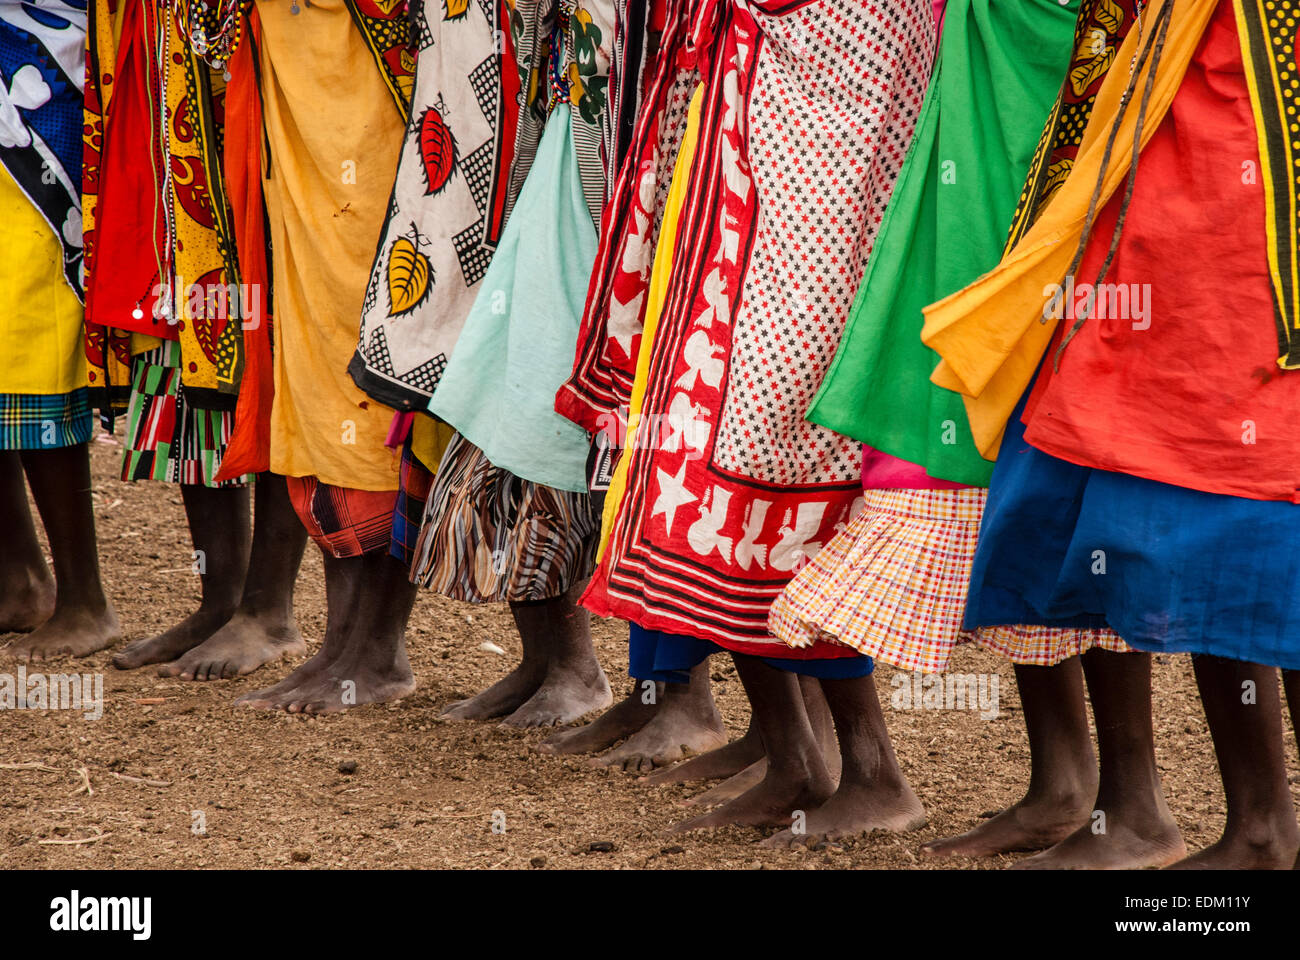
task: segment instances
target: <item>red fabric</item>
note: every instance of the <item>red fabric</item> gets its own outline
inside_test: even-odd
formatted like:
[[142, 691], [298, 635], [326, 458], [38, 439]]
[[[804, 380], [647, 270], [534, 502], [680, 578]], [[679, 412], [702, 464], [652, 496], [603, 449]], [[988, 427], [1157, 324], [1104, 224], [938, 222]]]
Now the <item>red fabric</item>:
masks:
[[[96, 233], [103, 242], [97, 244], [86, 296], [87, 322], [176, 340], [179, 330], [155, 314], [158, 266], [168, 255], [164, 217], [166, 200], [161, 185], [168, 157], [160, 149], [166, 140], [165, 131], [155, 131], [161, 88], [156, 67], [156, 7], [152, 4], [129, 3], [125, 10], [109, 116], [105, 116], [100, 165], [100, 193], [96, 210]], [[153, 152], [152, 162], [142, 146]], [[142, 316], [133, 316], [138, 307]]]
[[[1027, 442], [1051, 455], [1076, 464], [1124, 473], [1197, 490], [1252, 498], [1300, 501], [1300, 376], [1280, 370], [1266, 244], [1265, 198], [1255, 129], [1231, 4], [1220, 4], [1166, 117], [1142, 153], [1132, 202], [1107, 283], [1150, 285], [1148, 324], [1133, 311], [1119, 318], [1089, 318], [1061, 356], [1059, 372], [1052, 372], [1053, 343], [1024, 415]], [[1076, 282], [1094, 282], [1111, 240], [1122, 191], [1101, 212]], [[1067, 318], [1057, 334], [1073, 325]]]
[[286, 482], [289, 495], [295, 510], [309, 535], [321, 549], [336, 558], [357, 557], [376, 550], [389, 550], [393, 517], [398, 491], [365, 491], [322, 483], [315, 477], [287, 477]]
[[[216, 479], [221, 480], [269, 470], [270, 420], [274, 391], [271, 345], [271, 319], [267, 313], [267, 293], [269, 281], [261, 175], [262, 124], [261, 101], [257, 86], [255, 47], [246, 41], [237, 47], [227, 66], [231, 76], [226, 89], [226, 119], [223, 163], [229, 201], [232, 208], [241, 279], [248, 286], [254, 305], [256, 320], [243, 328], [244, 363], [231, 438]], [[248, 33], [255, 43], [261, 43], [260, 23], [255, 7], [249, 11]]]

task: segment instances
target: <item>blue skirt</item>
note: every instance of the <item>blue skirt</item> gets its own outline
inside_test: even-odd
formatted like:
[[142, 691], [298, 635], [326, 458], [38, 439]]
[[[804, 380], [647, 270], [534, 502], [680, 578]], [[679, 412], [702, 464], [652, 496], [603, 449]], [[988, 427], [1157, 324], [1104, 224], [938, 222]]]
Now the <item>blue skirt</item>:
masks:
[[[631, 622], [629, 633], [629, 674], [633, 679], [672, 683], [687, 683], [691, 670], [714, 653], [727, 653], [726, 649], [710, 641], [688, 636], [647, 629]], [[771, 657], [760, 658], [769, 666], [789, 672], [821, 679], [851, 679], [872, 674], [874, 661], [865, 655], [821, 660], [801, 660]]]
[[1300, 555], [1289, 524], [1300, 519], [1300, 505], [1212, 494], [1064, 462], [1029, 446], [1023, 439], [1022, 402], [1007, 426], [980, 531], [963, 627], [1015, 624], [1113, 628], [1131, 647], [1150, 652], [1205, 654], [1290, 669], [1300, 668]]

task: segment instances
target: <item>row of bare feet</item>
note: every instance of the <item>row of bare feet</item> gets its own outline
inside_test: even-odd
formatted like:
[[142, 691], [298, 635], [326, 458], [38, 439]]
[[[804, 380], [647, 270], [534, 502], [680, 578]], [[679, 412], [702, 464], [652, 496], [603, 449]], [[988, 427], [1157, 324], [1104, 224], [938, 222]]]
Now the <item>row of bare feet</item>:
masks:
[[[811, 716], [826, 770], [804, 775], [770, 771], [756, 729], [730, 744], [710, 692], [707, 662], [698, 666], [692, 683], [636, 685], [628, 696], [589, 723], [557, 732], [536, 747], [543, 754], [595, 754], [590, 763], [635, 774], [650, 786], [715, 781], [700, 794], [681, 803], [684, 811], [697, 814], [674, 827], [680, 832], [732, 825], [781, 828], [761, 842], [770, 848], [831, 843], [880, 831], [903, 833], [921, 828], [927, 820], [922, 805], [905, 781], [893, 785], [840, 783], [839, 752], [828, 716]], [[1228, 838], [1190, 857], [1164, 801], [1106, 805], [1110, 820], [1099, 830], [1094, 808], [1101, 806], [1095, 777], [1048, 796], [1031, 793], [966, 833], [921, 844], [920, 856], [979, 858], [1024, 851], [1043, 851], [1014, 864], [1022, 869], [1261, 866], [1284, 865], [1296, 856], [1286, 837]], [[291, 620], [285, 623], [239, 611], [223, 614], [201, 609], [161, 635], [128, 643], [112, 657], [122, 670], [157, 664], [160, 676], [214, 681], [245, 675], [267, 663], [303, 655], [309, 649]], [[448, 720], [497, 721], [513, 728], [566, 726], [612, 704], [611, 689], [594, 655], [527, 656], [522, 664], [479, 695], [452, 703], [442, 713]], [[404, 652], [395, 666], [390, 659], [369, 663], [357, 648], [327, 638], [318, 653], [278, 684], [239, 699], [244, 706], [321, 714], [365, 703], [399, 699], [416, 689]], [[110, 608], [104, 618], [85, 611], [50, 619], [9, 643], [6, 653], [26, 662], [68, 655], [81, 656], [109, 647], [118, 639], [117, 621]], [[339, 696], [345, 676], [353, 686], [350, 701]], [[39, 624], [40, 596], [26, 614]], [[21, 631], [27, 624], [6, 622], [8, 628]]]

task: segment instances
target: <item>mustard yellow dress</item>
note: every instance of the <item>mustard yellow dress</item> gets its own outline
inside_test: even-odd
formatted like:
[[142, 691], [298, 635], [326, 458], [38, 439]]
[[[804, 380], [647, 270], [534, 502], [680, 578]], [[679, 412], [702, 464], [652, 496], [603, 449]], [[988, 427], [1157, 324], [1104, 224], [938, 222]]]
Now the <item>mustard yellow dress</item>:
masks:
[[272, 251], [275, 398], [271, 418], [271, 471], [291, 477], [314, 477], [326, 484], [368, 491], [395, 491], [398, 487], [397, 464], [383, 444], [394, 411], [369, 398], [354, 383], [346, 370], [355, 348], [362, 305], [406, 126], [344, 0], [315, 0], [294, 16], [289, 3], [259, 0], [257, 7], [263, 31], [260, 59], [264, 119], [270, 158], [263, 176]]

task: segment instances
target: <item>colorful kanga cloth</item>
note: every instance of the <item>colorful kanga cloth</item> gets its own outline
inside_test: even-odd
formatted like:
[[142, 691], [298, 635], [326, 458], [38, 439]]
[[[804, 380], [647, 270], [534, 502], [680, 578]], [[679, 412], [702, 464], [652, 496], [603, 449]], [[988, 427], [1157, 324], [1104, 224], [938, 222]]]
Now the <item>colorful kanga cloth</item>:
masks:
[[349, 370], [357, 385], [372, 397], [399, 410], [424, 410], [438, 383], [495, 250], [533, 152], [540, 123], [534, 104], [538, 92], [531, 64], [545, 58], [542, 3], [530, 0], [443, 3], [429, 0], [415, 10], [416, 65], [412, 112], [361, 312], [360, 334]]
[[[586, 576], [595, 538], [595, 510], [586, 491], [585, 466], [589, 443], [585, 432], [553, 412], [553, 397], [570, 366], [605, 193], [605, 164], [601, 154], [614, 4], [589, 1], [555, 7], [547, 44], [548, 114], [543, 137], [496, 254], [430, 406], [431, 412], [456, 428], [458, 457], [444, 459], [429, 500], [413, 578], [441, 590], [465, 591], [479, 602], [515, 598], [521, 584], [529, 591], [567, 589]], [[542, 541], [549, 554], [583, 561], [554, 568], [556, 576], [539, 584], [532, 564]], [[502, 513], [499, 498], [484, 496], [478, 488], [511, 490], [519, 501], [544, 507], [541, 512]], [[486, 549], [502, 559], [488, 586], [473, 565]], [[452, 547], [449, 540], [457, 534], [471, 539]], [[525, 544], [527, 549], [503, 548], [505, 542]], [[592, 542], [568, 542], [576, 535]]]
[[398, 466], [383, 445], [393, 411], [365, 396], [347, 374], [377, 236], [381, 230], [405, 125], [405, 113], [385, 70], [377, 69], [375, 53], [345, 0], [314, 0], [296, 16], [279, 0], [257, 0], [262, 36], [259, 79], [269, 154], [264, 182], [272, 253], [275, 397], [271, 414], [271, 471], [290, 477], [314, 477], [323, 484], [366, 491], [396, 491]]
[[87, 442], [93, 430], [85, 360], [82, 350], [82, 241], [80, 190], [80, 131], [86, 16], [84, 3], [55, 1], [39, 6], [0, 0], [0, 211], [0, 347], [0, 450], [53, 449]]
[[586, 465], [590, 444], [586, 431], [555, 413], [552, 398], [569, 371], [596, 244], [596, 230], [582, 193], [567, 104], [561, 103], [555, 110], [498, 251], [428, 409], [455, 428], [497, 466], [525, 480], [572, 492], [587, 493]]
[[930, 382], [929, 376], [939, 357], [920, 341], [924, 306], [974, 280], [998, 263], [1036, 147], [1070, 57], [1080, 0], [1024, 0], [1016, 4], [963, 0], [949, 4], [935, 71], [906, 163], [887, 211], [835, 359], [808, 412], [809, 420], [924, 468], [936, 478], [985, 487], [993, 467], [974, 448], [961, 397]]
[[[226, 79], [196, 55], [181, 19], [183, 8], [158, 2], [128, 3], [94, 0], [87, 46], [88, 74], [84, 132], [86, 209], [87, 347], [93, 386], [105, 407], [121, 408], [123, 354], [129, 355], [129, 332], [180, 342], [182, 354], [179, 370], [191, 407], [233, 410], [242, 364], [241, 324], [254, 320], [250, 294], [239, 273], [230, 210], [221, 168]], [[135, 340], [137, 349], [153, 349], [155, 340]]]
[[525, 480], [573, 492], [586, 492], [586, 461], [590, 446], [586, 432], [554, 412], [554, 394], [569, 373], [593, 262], [605, 190], [605, 166], [600, 152], [615, 10], [612, 0], [587, 0], [577, 5], [562, 3], [551, 31], [551, 107], [541, 142], [508, 226], [428, 409], [481, 449], [493, 464]]
[[85, 0], [48, 0], [39, 4], [0, 0], [0, 164], [31, 206], [35, 208], [59, 243], [59, 267], [64, 281], [80, 297], [83, 288], [82, 259], [80, 104], [84, 82], [84, 48], [87, 20]]
[[[816, 1], [802, 4], [704, 4], [712, 39], [702, 54], [706, 81], [700, 136], [665, 304], [654, 335], [641, 421], [661, 425], [654, 442], [628, 447], [626, 481], [606, 550], [583, 602], [600, 615], [617, 615], [650, 629], [696, 635], [740, 652], [760, 654], [787, 649], [767, 633], [767, 609], [793, 574], [851, 515], [859, 495], [860, 446], [801, 419], [839, 343], [849, 306], [912, 135], [932, 66], [936, 36], [929, 1], [891, 3]], [[848, 648], [821, 643], [794, 653], [808, 660], [856, 654]]]
[[[1283, 540], [1269, 534], [1285, 525], [1295, 505], [1284, 500], [1227, 495], [1076, 464], [1041, 451], [1028, 435], [1041, 426], [1053, 426], [1045, 405], [1065, 373], [1099, 351], [1092, 329], [1105, 329], [1109, 343], [1158, 362], [1169, 335], [1221, 338], [1203, 373], [1209, 382], [1240, 390], [1231, 373], [1243, 354], [1276, 359], [1280, 340], [1257, 335], [1274, 315], [1273, 304], [1259, 302], [1268, 285], [1264, 191], [1238, 168], [1225, 177], [1222, 156], [1247, 156], [1257, 121], [1250, 112], [1249, 68], [1242, 52], [1242, 9], [1224, 1], [1204, 21], [1191, 56], [1172, 48], [1184, 72], [1167, 111], [1147, 112], [1155, 126], [1142, 151], [1131, 201], [1114, 195], [1103, 206], [1083, 257], [1083, 278], [1112, 244], [1113, 227], [1122, 207], [1126, 214], [1108, 281], [1123, 282], [1135, 263], [1151, 268], [1150, 327], [1126, 317], [1089, 315], [1065, 349], [1060, 346], [1077, 320], [1056, 324], [1033, 389], [1008, 418], [972, 576], [965, 625], [979, 627], [1013, 622], [1081, 626], [1107, 624], [1139, 650], [1204, 654], [1290, 668], [1300, 664], [1300, 642], [1292, 589], [1298, 566]], [[1209, 398], [1191, 384], [1204, 370], [1183, 364], [1184, 383], [1176, 395], [1179, 415], [1200, 426], [1202, 440], [1213, 439], [1222, 397]], [[1243, 300], [1242, 310], [1180, 309], [1181, 283], [1206, 273]], [[1136, 373], [1129, 367], [1102, 376], [1098, 393], [1121, 396]], [[1053, 205], [1072, 195], [1072, 179], [1086, 174], [1095, 185], [1101, 164], [1086, 172], [1080, 160]], [[1226, 212], [1229, 205], [1248, 223], [1256, 223], [1255, 239], [1238, 234]], [[1109, 127], [1116, 119], [1101, 112], [1101, 95], [1091, 122]], [[1277, 389], [1294, 390], [1293, 374], [1276, 375]], [[1178, 323], [1158, 330], [1164, 303]], [[1140, 415], [1159, 423], [1164, 413], [1149, 406]], [[1186, 27], [1176, 7], [1168, 31]], [[1167, 175], [1176, 159], [1185, 175]], [[1077, 212], [1058, 207], [1063, 219]]]
[[[1091, 314], [1061, 353], [1052, 348], [1027, 405], [1025, 440], [1047, 454], [1079, 464], [1213, 493], [1300, 503], [1300, 424], [1293, 415], [1300, 401], [1300, 374], [1278, 366], [1279, 349], [1287, 348], [1276, 327], [1267, 213], [1270, 178], [1257, 150], [1260, 141], [1232, 3], [1222, 3], [1211, 21], [1166, 115], [1147, 115], [1159, 127], [1142, 152], [1135, 184], [1120, 237]], [[1100, 213], [1072, 287], [1066, 284], [1066, 331], [1087, 311], [1084, 282], [1095, 282], [1110, 251], [1122, 200], [1115, 196]], [[1281, 184], [1291, 197], [1300, 197], [1292, 176]], [[1279, 121], [1265, 117], [1265, 129], [1272, 130]]]
[[627, 426], [627, 416], [647, 312], [651, 270], [664, 218], [672, 172], [685, 135], [689, 100], [699, 84], [698, 48], [708, 34], [710, 8], [676, 0], [668, 0], [659, 52], [623, 163], [611, 186], [611, 198], [604, 211], [599, 245], [580, 329], [572, 374], [555, 396], [555, 410], [590, 432], [603, 434], [610, 446], [621, 448]]
[[188, 403], [188, 392], [182, 385], [182, 348], [176, 341], [163, 341], [159, 346], [133, 357], [133, 379], [128, 411], [121, 478], [126, 481], [151, 479], [212, 487], [240, 486], [253, 481], [252, 475], [235, 476], [228, 480], [217, 479], [231, 434], [233, 414], [229, 411], [197, 408]]
[[[652, 349], [677, 246], [677, 235], [688, 192], [701, 123], [704, 87], [699, 85], [690, 99], [685, 130], [674, 164], [660, 230], [658, 234], [646, 296], [644, 328], [640, 336], [635, 379], [632, 385], [626, 419], [627, 442], [615, 446], [628, 447], [655, 439], [654, 423], [647, 424], [643, 435], [640, 416], [645, 395]], [[629, 460], [625, 449], [614, 465], [602, 506], [601, 527], [598, 557], [603, 557], [627, 487], [627, 468]]]

